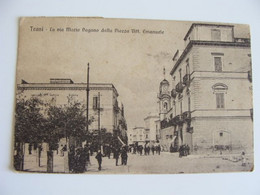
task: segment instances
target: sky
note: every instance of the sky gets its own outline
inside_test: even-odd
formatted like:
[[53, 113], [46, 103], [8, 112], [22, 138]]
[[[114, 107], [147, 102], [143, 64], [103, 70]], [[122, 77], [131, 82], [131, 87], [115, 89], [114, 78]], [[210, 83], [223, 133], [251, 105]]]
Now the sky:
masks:
[[[144, 126], [144, 118], [150, 113], [156, 113], [158, 110], [157, 97], [160, 82], [164, 79], [163, 72], [164, 66], [166, 70], [166, 78], [171, 84], [171, 79], [169, 73], [174, 65], [172, 60], [173, 56], [177, 49], [184, 50], [184, 37], [193, 22], [185, 22], [150, 20], [141, 20], [86, 18], [29, 18], [20, 20], [19, 42], [17, 72], [17, 84], [23, 79], [30, 83], [48, 83], [50, 78], [70, 78], [76, 83], [87, 82], [87, 63], [90, 63], [90, 82], [95, 83], [113, 83], [119, 94], [119, 100], [124, 104], [126, 121], [130, 129], [136, 126]], [[143, 33], [143, 30], [154, 31], [163, 31], [163, 34], [149, 34]], [[79, 32], [66, 32], [67, 27], [79, 29]], [[98, 29], [99, 32], [87, 32], [87, 29]], [[131, 29], [138, 29], [140, 33], [131, 33]], [[114, 32], [122, 30], [129, 30], [129, 33]], [[113, 32], [100, 32], [103, 29], [109, 29]], [[58, 29], [65, 29], [59, 33]], [[55, 31], [50, 31], [50, 28], [55, 29]], [[36, 31], [41, 29], [42, 27], [43, 31]]]

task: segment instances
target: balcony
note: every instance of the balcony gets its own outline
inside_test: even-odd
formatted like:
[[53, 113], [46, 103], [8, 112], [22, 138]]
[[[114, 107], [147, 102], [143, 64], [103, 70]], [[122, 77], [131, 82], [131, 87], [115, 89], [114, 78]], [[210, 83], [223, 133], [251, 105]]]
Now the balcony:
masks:
[[193, 133], [193, 127], [187, 127], [187, 129], [186, 129], [188, 133]]
[[253, 119], [253, 109], [250, 109], [250, 114], [252, 121]]
[[248, 71], [248, 79], [251, 83], [252, 81], [252, 70]]
[[175, 89], [172, 89], [171, 92], [171, 96], [175, 99], [177, 95], [177, 93]]
[[190, 81], [190, 74], [186, 74], [183, 78], [183, 83], [184, 85], [188, 85]]
[[168, 128], [166, 127], [176, 126], [176, 123], [175, 118], [173, 118], [169, 120], [165, 119], [162, 121], [161, 122], [161, 129]]
[[187, 111], [183, 113], [183, 120], [187, 122], [191, 121], [191, 112], [189, 111]]
[[184, 88], [183, 84], [184, 83], [180, 82], [176, 85], [176, 92], [181, 93], [182, 93], [182, 92]]
[[181, 124], [185, 121], [183, 121], [183, 116], [182, 115], [178, 115], [174, 118], [177, 124]]

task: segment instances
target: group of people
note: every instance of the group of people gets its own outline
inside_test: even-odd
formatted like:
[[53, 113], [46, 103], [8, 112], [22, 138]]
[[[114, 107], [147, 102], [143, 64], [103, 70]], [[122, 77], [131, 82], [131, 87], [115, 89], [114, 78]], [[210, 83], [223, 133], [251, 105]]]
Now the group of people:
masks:
[[[161, 150], [161, 146], [159, 144], [155, 145], [151, 145], [150, 147], [150, 144], [146, 143], [144, 146], [140, 145], [135, 145], [130, 148], [133, 148], [133, 154], [140, 153], [138, 154], [143, 155], [144, 152], [144, 155], [150, 155], [150, 151], [154, 156], [155, 153], [159, 155], [160, 155]], [[131, 150], [130, 151], [131, 153]]]
[[[90, 160], [90, 156], [92, 156], [92, 153], [88, 144], [87, 143], [84, 147], [80, 147], [76, 148], [73, 146], [71, 146], [68, 154], [69, 160], [69, 168], [70, 172], [77, 173], [82, 173], [86, 171], [87, 171], [88, 166], [91, 165]], [[102, 153], [100, 149], [96, 153], [95, 157], [98, 163], [98, 170], [101, 170], [102, 166], [102, 161], [103, 157], [108, 157], [110, 160], [111, 153], [113, 153], [113, 156], [115, 160], [115, 165], [118, 167], [120, 155], [121, 157], [121, 165], [127, 165], [128, 153], [127, 155], [128, 149], [129, 148], [125, 145], [124, 144], [121, 148], [120, 146], [115, 147], [109, 146], [109, 148], [107, 147], [104, 148], [104, 152]]]
[[123, 145], [120, 149], [119, 145], [118, 147], [111, 148], [110, 146], [109, 150], [106, 149], [103, 155], [101, 152], [101, 150], [98, 150], [97, 155], [94, 157], [97, 159], [98, 163], [98, 170], [101, 170], [102, 166], [102, 157], [103, 157], [107, 156], [110, 160], [110, 156], [111, 150], [112, 149], [114, 156], [114, 157], [116, 161], [116, 166], [118, 166], [118, 163], [120, 155], [121, 155], [121, 165], [127, 165], [128, 153], [127, 155], [128, 149], [126, 145]]
[[182, 156], [186, 156], [190, 154], [190, 149], [189, 145], [185, 144], [183, 145], [181, 145], [179, 149], [179, 155], [180, 159]]
[[82, 173], [86, 171], [87, 171], [87, 167], [90, 163], [90, 151], [88, 145], [85, 145], [84, 148], [80, 147], [76, 148], [73, 146], [71, 146], [68, 156], [69, 158], [69, 169], [71, 172], [78, 173]]

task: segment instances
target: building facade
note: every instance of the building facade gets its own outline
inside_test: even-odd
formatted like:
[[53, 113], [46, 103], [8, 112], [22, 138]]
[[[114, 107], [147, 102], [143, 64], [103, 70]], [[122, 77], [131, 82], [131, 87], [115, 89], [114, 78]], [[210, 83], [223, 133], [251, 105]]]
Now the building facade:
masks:
[[165, 80], [161, 81], [159, 97], [161, 128], [161, 142], [170, 151], [178, 151], [180, 145], [188, 144], [193, 152], [203, 152], [206, 150], [222, 150], [245, 151], [252, 152], [253, 145], [252, 96], [251, 57], [250, 42], [248, 38], [234, 36], [234, 26], [230, 25], [222, 25], [193, 23], [184, 38], [185, 48], [183, 52], [177, 51], [173, 58], [174, 65], [170, 73], [172, 77], [172, 86], [170, 90], [169, 86], [169, 82]]
[[146, 141], [150, 142], [151, 144], [156, 143], [156, 142], [158, 139], [158, 132], [159, 134], [158, 130], [157, 121], [159, 121], [159, 116], [157, 115], [153, 115], [151, 114], [145, 118], [144, 119], [146, 134]]
[[[100, 99], [100, 128], [106, 130], [106, 132], [110, 133], [116, 136], [120, 136], [123, 140], [127, 141], [127, 126], [126, 121], [124, 115], [124, 108], [122, 103], [120, 106], [117, 99], [119, 95], [116, 89], [113, 84], [103, 83], [89, 83], [89, 119], [93, 120], [89, 127], [89, 132], [98, 131], [98, 117], [97, 104]], [[17, 93], [22, 96], [26, 98], [37, 97], [56, 106], [68, 104], [69, 101], [77, 101], [86, 107], [87, 87], [87, 83], [75, 83], [70, 79], [50, 79], [50, 83], [29, 83], [23, 80], [22, 79], [22, 83], [17, 85]]]
[[132, 132], [132, 135], [130, 136], [129, 137], [130, 140], [132, 137], [131, 143], [134, 144], [138, 143], [138, 145], [142, 145], [144, 146], [146, 142], [146, 135], [147, 135], [146, 131], [144, 127], [134, 127], [131, 132]]

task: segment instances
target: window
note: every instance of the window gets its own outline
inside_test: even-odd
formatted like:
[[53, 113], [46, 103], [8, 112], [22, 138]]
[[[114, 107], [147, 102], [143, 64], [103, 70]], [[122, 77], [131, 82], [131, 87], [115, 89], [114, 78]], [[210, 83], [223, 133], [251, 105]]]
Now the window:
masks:
[[228, 86], [222, 83], [217, 83], [212, 86], [213, 92], [216, 96], [216, 107], [219, 108], [224, 108], [225, 106], [225, 100], [224, 98], [226, 97], [224, 97], [227, 92], [228, 88]]
[[98, 97], [93, 97], [93, 109], [97, 109], [98, 107]]
[[220, 57], [214, 57], [214, 61], [215, 71], [218, 72], [222, 72], [222, 58]]
[[167, 110], [168, 110], [168, 106], [167, 102], [164, 102], [164, 109]]
[[223, 137], [223, 132], [220, 132], [219, 135], [221, 137]]
[[148, 134], [146, 134], [146, 138], [148, 138]]
[[224, 93], [216, 93], [216, 102], [217, 108], [224, 108]]
[[212, 29], [211, 31], [211, 35], [212, 41], [221, 41], [221, 31], [217, 29]]

